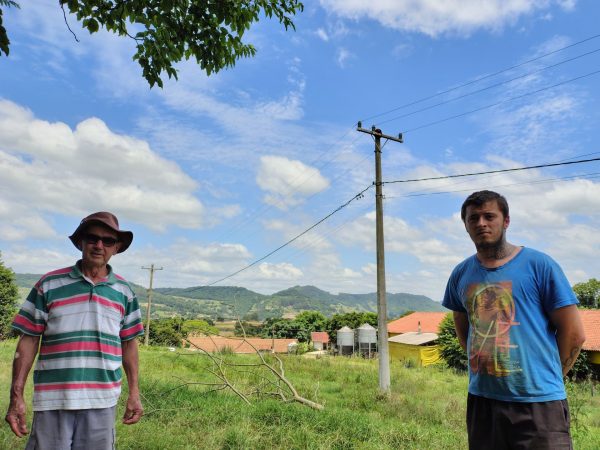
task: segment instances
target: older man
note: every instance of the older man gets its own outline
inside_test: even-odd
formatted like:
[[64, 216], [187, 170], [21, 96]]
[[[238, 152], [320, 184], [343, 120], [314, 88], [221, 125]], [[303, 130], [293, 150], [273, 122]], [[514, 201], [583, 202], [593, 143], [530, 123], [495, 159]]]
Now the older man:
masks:
[[510, 223], [508, 203], [504, 197], [491, 190], [472, 193], [463, 203], [461, 217], [477, 252], [455, 268], [447, 284], [443, 305], [452, 310], [458, 339], [469, 356], [469, 391], [467, 403], [467, 426], [470, 449], [510, 449], [523, 448], [548, 449], [571, 449], [569, 414], [563, 378], [572, 367], [585, 339], [583, 328], [576, 306], [578, 302], [561, 268], [548, 256], [535, 250], [506, 242], [506, 232]]
[[97, 212], [84, 218], [69, 239], [82, 253], [82, 258], [73, 266], [57, 270], [44, 275], [33, 288], [14, 320], [13, 327], [22, 333], [15, 354], [9, 405], [6, 420], [15, 434], [20, 437], [28, 433], [26, 424], [24, 390], [27, 377], [39, 349], [39, 356], [34, 373], [33, 420], [32, 431], [26, 449], [55, 450], [71, 449], [102, 450], [113, 449], [115, 437], [114, 428], [116, 406], [121, 390], [121, 363], [127, 376], [129, 393], [122, 423], [133, 424], [139, 421], [143, 412], [138, 385], [138, 356], [136, 336], [143, 334], [140, 311], [136, 297], [128, 283], [114, 272], [108, 263], [113, 255], [124, 252], [131, 244], [134, 235], [129, 231], [120, 230], [117, 218], [109, 212]]

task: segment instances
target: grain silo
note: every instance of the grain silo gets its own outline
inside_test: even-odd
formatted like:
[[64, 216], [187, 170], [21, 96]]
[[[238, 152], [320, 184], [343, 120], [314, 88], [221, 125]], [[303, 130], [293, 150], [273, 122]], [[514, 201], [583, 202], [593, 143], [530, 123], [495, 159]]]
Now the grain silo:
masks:
[[358, 328], [358, 344], [359, 352], [363, 355], [370, 357], [372, 354], [377, 352], [377, 331], [374, 327], [367, 323], [365, 323]]
[[354, 352], [354, 347], [355, 341], [354, 332], [355, 331], [344, 325], [341, 329], [337, 330], [337, 345], [338, 353], [342, 355], [352, 355]]

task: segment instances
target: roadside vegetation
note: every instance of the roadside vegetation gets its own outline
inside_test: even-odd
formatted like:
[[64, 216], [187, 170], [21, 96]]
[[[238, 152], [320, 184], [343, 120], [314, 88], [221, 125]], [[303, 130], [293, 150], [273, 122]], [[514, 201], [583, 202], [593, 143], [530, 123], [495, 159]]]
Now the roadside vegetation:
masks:
[[[117, 448], [121, 450], [166, 449], [381, 449], [466, 449], [464, 422], [467, 381], [466, 375], [444, 367], [408, 368], [396, 361], [391, 362], [392, 394], [389, 398], [378, 393], [377, 361], [359, 358], [333, 357], [310, 359], [294, 356], [283, 357], [286, 375], [302, 395], [325, 406], [324, 411], [317, 411], [297, 403], [285, 403], [270, 397], [254, 398], [250, 407], [238, 397], [226, 391], [208, 392], [210, 388], [199, 383], [212, 379], [205, 369], [205, 357], [185, 351], [171, 352], [162, 347], [140, 348], [141, 372], [141, 388], [144, 398], [146, 414], [141, 423], [129, 427], [119, 424]], [[576, 416], [573, 429], [576, 449], [596, 449], [600, 438], [600, 392], [591, 397], [590, 385], [585, 383], [569, 384], [569, 397]], [[10, 368], [16, 341], [9, 340], [0, 343], [0, 367]], [[0, 448], [21, 448], [25, 443], [12, 435], [8, 427], [0, 428]], [[11, 371], [3, 369], [0, 373], [0, 387], [5, 393], [0, 399], [0, 409], [6, 410]], [[226, 355], [240, 363], [247, 361], [248, 356]], [[31, 400], [31, 381], [28, 382], [27, 399]], [[123, 411], [123, 404], [119, 404], [119, 416]]]

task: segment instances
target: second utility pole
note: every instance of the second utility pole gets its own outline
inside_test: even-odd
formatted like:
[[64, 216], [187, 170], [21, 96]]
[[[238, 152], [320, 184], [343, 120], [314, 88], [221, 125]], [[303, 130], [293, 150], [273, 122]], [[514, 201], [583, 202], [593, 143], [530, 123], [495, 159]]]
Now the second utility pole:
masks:
[[381, 156], [381, 137], [401, 143], [404, 141], [400, 133], [397, 137], [384, 135], [380, 129], [376, 129], [374, 126], [369, 130], [362, 128], [361, 122], [358, 122], [357, 131], [369, 134], [375, 138], [375, 176], [376, 198], [376, 250], [377, 272], [377, 300], [378, 334], [379, 374], [379, 387], [382, 392], [390, 394], [390, 368], [388, 338], [387, 321], [387, 312], [385, 270], [384, 236], [383, 217], [383, 204], [382, 181]]
[[150, 280], [148, 292], [148, 298], [146, 319], [147, 323], [146, 324], [146, 330], [144, 340], [145, 347], [149, 345], [150, 323], [150, 318], [151, 304], [153, 283], [153, 279], [154, 271], [159, 270], [163, 270], [163, 268], [155, 268], [153, 263], [150, 267], [143, 267], [141, 268], [150, 271]]

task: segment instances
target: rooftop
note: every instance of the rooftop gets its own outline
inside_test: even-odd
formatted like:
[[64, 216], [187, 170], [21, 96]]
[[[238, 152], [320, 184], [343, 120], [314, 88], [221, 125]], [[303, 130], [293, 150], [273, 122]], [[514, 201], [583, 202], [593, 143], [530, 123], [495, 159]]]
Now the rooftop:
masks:
[[444, 312], [415, 312], [413, 313], [388, 323], [388, 333], [400, 334], [410, 332], [437, 333], [441, 322], [448, 313]]

